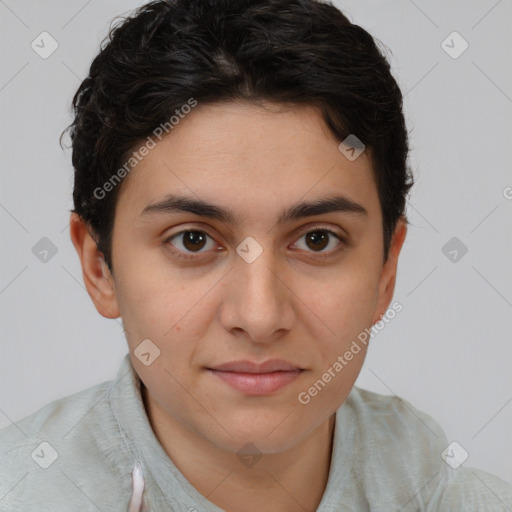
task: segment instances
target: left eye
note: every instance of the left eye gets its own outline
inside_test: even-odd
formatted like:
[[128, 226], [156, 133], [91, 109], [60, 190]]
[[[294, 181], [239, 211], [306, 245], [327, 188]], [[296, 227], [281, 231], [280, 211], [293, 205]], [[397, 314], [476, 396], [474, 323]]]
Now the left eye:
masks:
[[[172, 236], [166, 241], [170, 242], [174, 247], [183, 252], [189, 252], [196, 253], [201, 251], [199, 250], [205, 248], [208, 250], [216, 246], [212, 238], [203, 231], [193, 230], [189, 230], [187, 231], [183, 231]], [[176, 246], [171, 242], [176, 239], [182, 241]], [[208, 238], [212, 243], [213, 247], [207, 247]]]
[[[317, 230], [310, 231], [301, 236], [299, 240], [305, 239], [306, 249], [313, 249], [313, 252], [330, 252], [330, 250], [334, 249], [343, 242], [343, 239], [335, 233], [326, 229], [315, 229]], [[338, 243], [332, 243], [335, 238]], [[295, 245], [296, 246], [300, 245], [298, 241]], [[324, 250], [330, 246], [330, 249]], [[297, 247], [302, 249], [303, 247]]]

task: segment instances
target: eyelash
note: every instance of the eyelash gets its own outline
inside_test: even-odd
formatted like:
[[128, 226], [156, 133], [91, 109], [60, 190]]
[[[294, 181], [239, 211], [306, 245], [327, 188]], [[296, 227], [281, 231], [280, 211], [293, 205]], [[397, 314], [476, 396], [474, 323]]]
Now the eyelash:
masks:
[[[163, 243], [170, 246], [173, 253], [179, 258], [186, 260], [198, 260], [204, 252], [192, 253], [187, 253], [173, 247], [170, 241], [187, 232], [199, 232], [214, 240], [206, 231], [198, 229], [185, 229], [170, 236], [165, 239]], [[326, 253], [316, 253], [313, 251], [308, 251], [315, 255], [315, 257], [324, 258], [330, 257], [339, 251], [340, 247], [347, 246], [348, 244], [347, 240], [340, 235], [329, 229], [321, 227], [315, 227], [307, 231], [300, 236], [299, 239], [311, 233], [318, 232], [323, 232], [333, 236], [340, 242], [337, 248]]]

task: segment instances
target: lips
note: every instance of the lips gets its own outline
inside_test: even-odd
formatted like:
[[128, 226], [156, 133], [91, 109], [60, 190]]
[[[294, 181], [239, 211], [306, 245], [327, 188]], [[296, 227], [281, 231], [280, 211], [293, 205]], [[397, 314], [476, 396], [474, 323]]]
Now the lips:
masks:
[[281, 371], [297, 371], [302, 369], [297, 366], [280, 359], [271, 359], [261, 363], [257, 363], [246, 360], [230, 362], [213, 367], [209, 369], [220, 371], [243, 373], [250, 373], [254, 374], [269, 373]]
[[293, 364], [279, 359], [273, 359], [259, 363], [248, 361], [236, 361], [226, 363], [207, 369], [211, 374], [220, 379], [231, 387], [245, 394], [258, 396], [272, 394], [284, 387], [297, 378], [305, 370]]

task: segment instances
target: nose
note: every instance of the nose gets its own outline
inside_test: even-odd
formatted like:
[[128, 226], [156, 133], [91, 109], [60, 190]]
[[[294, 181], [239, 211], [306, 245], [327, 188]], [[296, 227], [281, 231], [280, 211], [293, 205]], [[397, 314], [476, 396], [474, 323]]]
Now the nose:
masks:
[[283, 264], [279, 264], [270, 249], [265, 249], [254, 261], [249, 262], [236, 255], [234, 262], [234, 267], [228, 275], [221, 310], [221, 321], [225, 329], [239, 337], [245, 336], [251, 342], [260, 344], [271, 343], [291, 329], [294, 320], [293, 293], [287, 284], [287, 273]]

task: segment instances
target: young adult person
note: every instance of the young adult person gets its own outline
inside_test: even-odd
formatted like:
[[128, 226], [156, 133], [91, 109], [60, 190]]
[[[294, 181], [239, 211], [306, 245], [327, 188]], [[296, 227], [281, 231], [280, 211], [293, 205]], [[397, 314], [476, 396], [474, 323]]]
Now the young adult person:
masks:
[[84, 284], [98, 312], [106, 318], [122, 318], [129, 350], [116, 379], [54, 402], [0, 433], [0, 510], [205, 511], [452, 511], [503, 511], [512, 509], [512, 487], [488, 473], [447, 462], [460, 456], [435, 421], [398, 397], [383, 396], [354, 387], [369, 345], [368, 329], [400, 305], [392, 302], [399, 256], [406, 234], [405, 198], [414, 181], [407, 167], [408, 144], [400, 91], [372, 37], [328, 3], [311, 0], [158, 0], [145, 5], [113, 29], [74, 97], [75, 116], [71, 129], [75, 178], [70, 234], [82, 265]]

